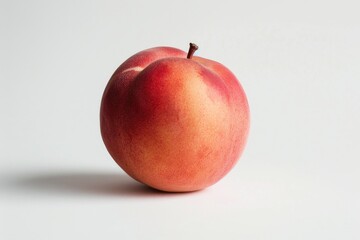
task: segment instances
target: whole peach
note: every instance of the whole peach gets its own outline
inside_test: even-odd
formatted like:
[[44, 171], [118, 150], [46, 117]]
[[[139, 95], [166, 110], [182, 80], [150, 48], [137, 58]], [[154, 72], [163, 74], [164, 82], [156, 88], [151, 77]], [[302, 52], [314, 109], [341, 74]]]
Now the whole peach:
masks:
[[196, 44], [191, 44], [188, 54], [178, 49], [167, 47], [157, 47], [142, 51], [129, 58], [115, 71], [107, 85], [102, 98], [100, 114], [101, 131], [104, 143], [112, 157], [125, 172], [138, 181], [157, 189], [172, 192], [182, 192], [199, 190], [207, 187], [215, 183], [228, 173], [234, 166], [243, 151], [249, 131], [249, 108], [246, 96], [242, 87], [234, 75], [224, 66], [217, 62], [203, 58], [192, 56], [197, 48]]

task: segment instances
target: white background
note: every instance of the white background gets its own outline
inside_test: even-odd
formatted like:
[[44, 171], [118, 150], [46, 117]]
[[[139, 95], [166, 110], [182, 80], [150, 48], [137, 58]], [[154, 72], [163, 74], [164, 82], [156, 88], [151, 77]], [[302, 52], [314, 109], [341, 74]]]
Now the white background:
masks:
[[[90, 1], [49, 1], [1, 0], [0, 5], [0, 230], [0, 239], [247, 239], [359, 239], [360, 213], [360, 153], [360, 16], [357, 1], [306, 0], [298, 1], [176, 1]], [[137, 183], [125, 175], [109, 156], [102, 142], [99, 130], [99, 107], [103, 89], [114, 70], [131, 55], [146, 48], [165, 45], [187, 50], [190, 40], [200, 45], [197, 55], [218, 61], [230, 68], [239, 79], [248, 95], [252, 120], [250, 136], [247, 147], [239, 163], [222, 181], [203, 191], [187, 194], [166, 194], [153, 191]]]

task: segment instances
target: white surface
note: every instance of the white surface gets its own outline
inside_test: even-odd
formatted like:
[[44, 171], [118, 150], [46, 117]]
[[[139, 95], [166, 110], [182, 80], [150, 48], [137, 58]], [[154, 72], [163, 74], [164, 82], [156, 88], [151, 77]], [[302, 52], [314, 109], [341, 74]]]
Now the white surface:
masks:
[[[219, 3], [208, 1], [145, 1], [1, 1], [0, 6], [0, 185], [0, 239], [277, 239], [359, 239], [360, 213], [359, 173], [360, 147], [360, 22], [358, 1], [223, 1]], [[124, 175], [107, 153], [100, 137], [98, 116], [101, 96], [108, 79], [119, 64], [136, 52], [154, 46], [167, 45], [187, 50], [189, 40], [201, 46], [196, 54], [222, 62], [238, 76], [248, 95], [252, 116], [251, 132], [247, 148], [239, 164], [219, 183], [204, 191], [188, 194], [163, 194], [149, 190]]]

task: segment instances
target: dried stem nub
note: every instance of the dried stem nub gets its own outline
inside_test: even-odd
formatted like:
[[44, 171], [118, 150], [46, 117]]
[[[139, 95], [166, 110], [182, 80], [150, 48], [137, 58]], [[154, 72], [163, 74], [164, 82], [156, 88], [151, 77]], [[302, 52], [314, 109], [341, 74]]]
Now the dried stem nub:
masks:
[[198, 48], [198, 46], [196, 44], [192, 43], [190, 43], [190, 45], [189, 50], [187, 55], [187, 59], [191, 59], [194, 53]]

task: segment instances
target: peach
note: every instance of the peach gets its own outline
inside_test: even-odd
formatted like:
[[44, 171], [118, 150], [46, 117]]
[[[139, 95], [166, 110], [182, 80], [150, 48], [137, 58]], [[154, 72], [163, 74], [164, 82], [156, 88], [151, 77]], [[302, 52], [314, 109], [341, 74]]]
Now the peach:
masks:
[[117, 164], [129, 175], [136, 180], [156, 189], [172, 192], [183, 192], [199, 190], [207, 187], [217, 182], [230, 171], [238, 160], [245, 146], [249, 130], [249, 107], [244, 90], [234, 75], [224, 66], [217, 62], [203, 58], [192, 56], [197, 48], [196, 44], [191, 44], [188, 54], [180, 50], [169, 47], [157, 47], [142, 51], [132, 56], [119, 66], [109, 81], [104, 92], [101, 104], [100, 119], [102, 137], [108, 151]]

